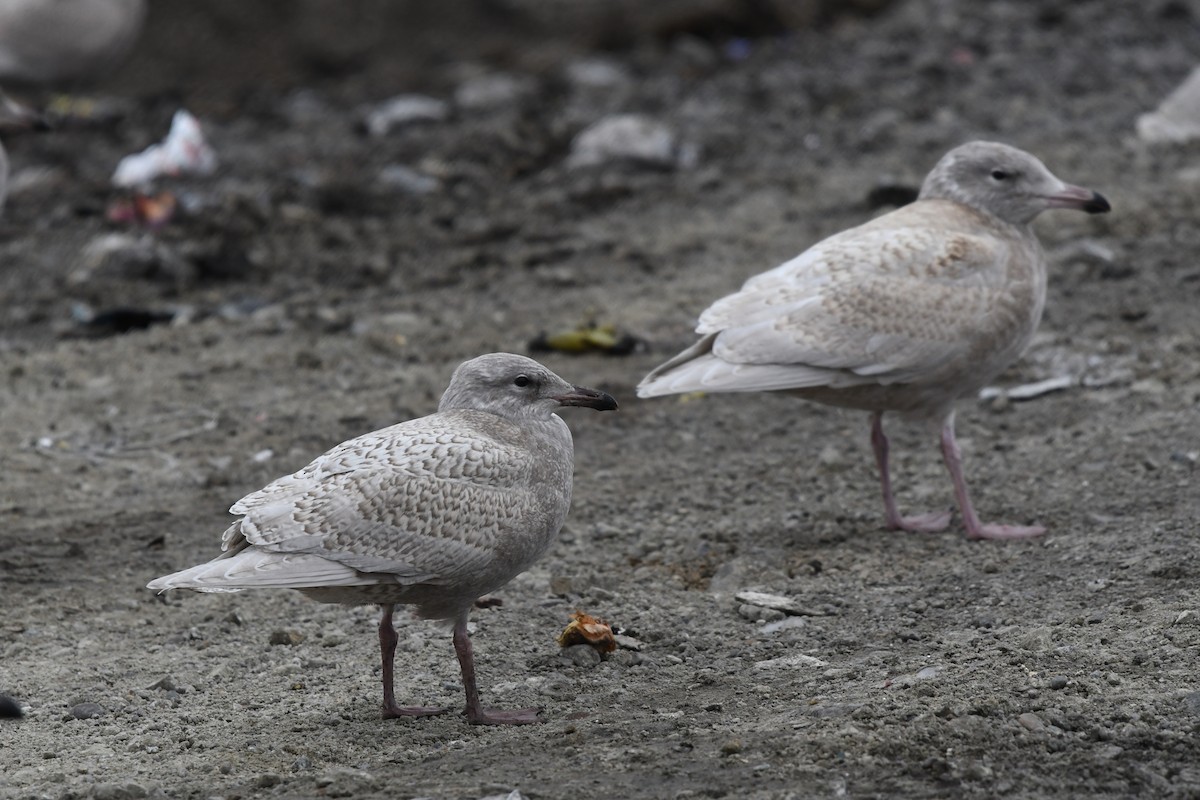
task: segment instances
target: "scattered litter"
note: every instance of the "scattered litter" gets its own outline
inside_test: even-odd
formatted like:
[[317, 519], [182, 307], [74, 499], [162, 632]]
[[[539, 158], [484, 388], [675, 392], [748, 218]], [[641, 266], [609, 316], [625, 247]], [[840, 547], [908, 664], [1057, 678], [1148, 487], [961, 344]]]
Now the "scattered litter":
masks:
[[1151, 143], [1183, 143], [1200, 138], [1200, 66], [1192, 71], [1185, 81], [1166, 97], [1156, 111], [1141, 115], [1138, 119], [1136, 125], [1138, 136], [1144, 141]]
[[146, 184], [163, 175], [173, 176], [185, 174], [208, 175], [215, 171], [217, 164], [215, 151], [206, 143], [199, 123], [193, 115], [182, 109], [175, 113], [169, 133], [161, 144], [152, 145], [140, 153], [127, 156], [120, 161], [111, 179], [114, 186], [131, 187]]
[[513, 790], [506, 794], [499, 794], [489, 795], [479, 799], [481, 800], [529, 800], [518, 790]]
[[735, 594], [735, 599], [741, 603], [780, 611], [790, 615], [811, 616], [829, 616], [826, 612], [806, 607], [789, 597], [753, 591], [740, 591]]
[[365, 118], [365, 128], [370, 135], [378, 137], [384, 136], [397, 128], [420, 122], [438, 122], [446, 119], [449, 113], [448, 105], [443, 101], [427, 96], [415, 94], [402, 94], [385, 101], [368, 112]]
[[576, 168], [623, 162], [661, 169], [693, 167], [698, 160], [698, 154], [694, 147], [681, 145], [672, 130], [662, 122], [641, 115], [625, 114], [603, 118], [578, 133], [572, 142], [567, 164], [571, 168]]
[[557, 638], [557, 642], [561, 647], [565, 648], [581, 644], [589, 645], [599, 652], [606, 653], [615, 650], [617, 646], [611, 626], [606, 621], [576, 610], [571, 616], [571, 620]]
[[979, 400], [991, 400], [1002, 396], [1015, 401], [1021, 401], [1033, 399], [1049, 393], [1070, 388], [1077, 384], [1075, 380], [1071, 375], [1063, 375], [1040, 381], [1008, 388], [994, 387], [986, 387], [979, 391]]
[[106, 210], [106, 217], [110, 222], [141, 225], [153, 229], [160, 228], [172, 219], [177, 208], [177, 202], [174, 194], [168, 191], [163, 191], [153, 195], [136, 192], [130, 197], [118, 197], [111, 201]]
[[614, 325], [589, 322], [576, 328], [551, 334], [542, 333], [528, 343], [529, 349], [534, 352], [555, 351], [569, 353], [601, 352], [608, 355], [621, 356], [632, 354], [642, 345], [642, 341], [636, 337], [629, 334], [620, 334]]

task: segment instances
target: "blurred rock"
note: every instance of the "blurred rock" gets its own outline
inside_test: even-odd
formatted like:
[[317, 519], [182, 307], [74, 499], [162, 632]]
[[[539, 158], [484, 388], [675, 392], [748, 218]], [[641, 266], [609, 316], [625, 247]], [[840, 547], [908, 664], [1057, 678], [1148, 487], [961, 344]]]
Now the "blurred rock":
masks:
[[446, 102], [431, 97], [415, 94], [402, 94], [383, 102], [366, 113], [364, 121], [367, 132], [373, 136], [384, 136], [397, 128], [420, 122], [437, 122], [446, 119], [449, 114], [449, 108]]
[[441, 190], [443, 184], [437, 177], [429, 176], [404, 165], [392, 164], [381, 169], [377, 179], [380, 184], [388, 188], [396, 190], [404, 194], [418, 196], [430, 194]]
[[660, 169], [694, 166], [697, 159], [694, 148], [681, 146], [673, 131], [666, 124], [642, 115], [624, 114], [607, 117], [596, 122], [575, 136], [566, 165], [572, 169], [612, 163], [625, 163]]
[[460, 84], [455, 92], [454, 99], [457, 107], [470, 111], [482, 111], [514, 105], [536, 93], [536, 84], [531, 78], [503, 73], [489, 73], [470, 78]]

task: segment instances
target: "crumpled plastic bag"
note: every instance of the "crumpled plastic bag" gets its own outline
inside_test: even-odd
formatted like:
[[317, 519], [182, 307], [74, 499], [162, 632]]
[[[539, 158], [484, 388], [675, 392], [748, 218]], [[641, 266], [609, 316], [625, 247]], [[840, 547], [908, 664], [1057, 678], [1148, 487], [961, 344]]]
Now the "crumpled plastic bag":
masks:
[[214, 172], [217, 166], [216, 152], [206, 143], [198, 119], [182, 108], [175, 113], [169, 133], [162, 143], [151, 146], [142, 152], [124, 157], [118, 164], [111, 180], [116, 187], [129, 187], [145, 185], [162, 175], [174, 176], [184, 174], [208, 175]]

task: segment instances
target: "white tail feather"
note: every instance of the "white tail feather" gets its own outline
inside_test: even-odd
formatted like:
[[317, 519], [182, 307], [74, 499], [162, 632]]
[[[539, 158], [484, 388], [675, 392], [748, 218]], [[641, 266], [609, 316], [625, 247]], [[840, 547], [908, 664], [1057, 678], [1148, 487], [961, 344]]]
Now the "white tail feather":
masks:
[[220, 557], [209, 562], [156, 579], [148, 584], [147, 588], [160, 592], [172, 589], [190, 589], [203, 592], [233, 592], [254, 588], [307, 588], [339, 586], [368, 585], [378, 583], [378, 577], [368, 576], [342, 564], [315, 555], [276, 553], [252, 547], [232, 555]]

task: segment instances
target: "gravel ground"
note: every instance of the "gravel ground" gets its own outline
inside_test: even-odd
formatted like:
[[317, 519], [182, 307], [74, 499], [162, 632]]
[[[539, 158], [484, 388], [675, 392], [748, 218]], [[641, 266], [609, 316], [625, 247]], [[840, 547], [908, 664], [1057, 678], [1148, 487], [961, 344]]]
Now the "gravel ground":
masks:
[[[254, 12], [162, 1], [137, 54], [96, 93], [115, 98], [114, 115], [40, 134], [6, 135], [15, 186], [0, 224], [0, 368], [7, 380], [0, 398], [0, 689], [24, 705], [24, 720], [0, 720], [2, 798], [250, 797], [479, 798], [518, 790], [525, 798], [1200, 796], [1200, 556], [1197, 549], [1200, 370], [1200, 190], [1195, 147], [1150, 148], [1135, 139], [1134, 122], [1186, 76], [1200, 47], [1195, 3], [894, 1], [878, 14], [820, 15], [814, 26], [786, 33], [707, 12], [636, 24], [626, 42], [570, 34], [516, 4], [448, 4], [389, 37], [342, 14], [314, 23], [322, 3], [305, 3], [273, 39]], [[1008, 388], [1068, 374], [1074, 385], [1030, 400], [963, 401], [957, 429], [983, 517], [1049, 527], [1043, 539], [1006, 543], [884, 532], [865, 416], [765, 394], [637, 401], [632, 388], [643, 373], [689, 342], [694, 316], [710, 301], [823, 237], [869, 218], [872, 189], [915, 186], [944, 150], [971, 138], [996, 138], [1035, 152], [1062, 178], [1103, 191], [1115, 209], [1103, 218], [1051, 212], [1036, 223], [1052, 262], [1046, 317], [1031, 351], [998, 381]], [[323, 606], [286, 592], [154, 597], [146, 581], [216, 554], [230, 503], [348, 437], [431, 411], [455, 364], [486, 350], [528, 351], [534, 337], [596, 322], [642, 341], [631, 355], [540, 354], [559, 375], [615, 394], [620, 413], [570, 415], [577, 451], [576, 501], [558, 545], [473, 619], [484, 698], [501, 706], [543, 706], [545, 726], [473, 729], [459, 717], [380, 721], [376, 609]], [[155, 232], [105, 221], [116, 159], [160, 139], [180, 104], [199, 114], [222, 163], [217, 176], [169, 182], [182, 211]], [[457, 705], [462, 699], [448, 629], [399, 614], [398, 695], [404, 702]], [[893, 426], [901, 507], [949, 506], [952, 492], [928, 431]], [[639, 114], [661, 127], [640, 162], [570, 166], [574, 135], [615, 114]], [[609, 619], [635, 641], [605, 658], [554, 643], [574, 609]], [[410, 91], [445, 102], [444, 117], [366, 134], [367, 111]]]

